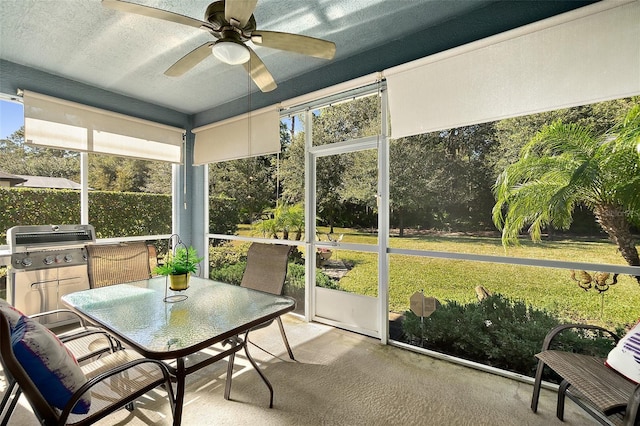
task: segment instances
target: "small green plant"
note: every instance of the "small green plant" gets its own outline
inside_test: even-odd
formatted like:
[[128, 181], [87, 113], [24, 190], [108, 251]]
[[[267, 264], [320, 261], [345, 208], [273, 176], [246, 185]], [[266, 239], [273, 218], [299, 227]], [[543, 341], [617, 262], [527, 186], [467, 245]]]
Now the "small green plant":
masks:
[[203, 260], [203, 257], [199, 257], [195, 248], [178, 247], [174, 252], [170, 251], [164, 256], [162, 264], [154, 268], [154, 273], [162, 275], [180, 275], [197, 272], [199, 263]]

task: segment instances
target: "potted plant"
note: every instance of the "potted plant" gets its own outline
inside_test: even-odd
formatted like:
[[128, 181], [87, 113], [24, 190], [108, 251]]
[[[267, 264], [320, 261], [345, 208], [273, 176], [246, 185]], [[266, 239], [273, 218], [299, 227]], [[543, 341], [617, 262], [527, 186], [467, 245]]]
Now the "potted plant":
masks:
[[161, 275], [169, 276], [171, 290], [178, 291], [184, 290], [188, 288], [189, 278], [191, 274], [197, 272], [199, 263], [204, 258], [198, 256], [196, 249], [192, 247], [179, 246], [173, 251], [169, 250], [167, 254], [164, 256], [163, 263], [154, 268], [154, 273]]

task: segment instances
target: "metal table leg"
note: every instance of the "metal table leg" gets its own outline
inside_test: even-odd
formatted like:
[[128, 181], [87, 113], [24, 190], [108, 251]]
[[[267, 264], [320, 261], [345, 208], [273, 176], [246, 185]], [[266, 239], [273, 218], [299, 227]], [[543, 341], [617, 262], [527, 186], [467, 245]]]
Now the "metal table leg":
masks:
[[268, 388], [270, 392], [270, 401], [269, 408], [273, 408], [273, 398], [274, 394], [272, 385], [268, 380], [257, 364], [253, 359], [250, 354], [248, 350], [248, 338], [249, 330], [245, 335], [243, 344], [245, 353], [248, 359], [254, 368], [258, 373]]
[[177, 384], [175, 399], [174, 422], [173, 421], [174, 426], [180, 426], [183, 408], [185, 389], [186, 374], [184, 358], [181, 357], [176, 359], [177, 365], [175, 371], [176, 382]]

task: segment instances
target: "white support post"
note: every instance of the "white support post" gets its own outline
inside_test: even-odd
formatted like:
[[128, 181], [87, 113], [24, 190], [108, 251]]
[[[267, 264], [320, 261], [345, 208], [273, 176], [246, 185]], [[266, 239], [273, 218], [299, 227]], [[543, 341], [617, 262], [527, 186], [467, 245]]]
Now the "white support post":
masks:
[[316, 201], [316, 197], [315, 158], [311, 152], [313, 137], [313, 111], [307, 110], [304, 115], [305, 143], [305, 248], [306, 252], [305, 273], [305, 321], [312, 321], [315, 315], [315, 281], [316, 259], [315, 254], [316, 217], [315, 213]]
[[378, 192], [378, 284], [378, 294], [380, 326], [379, 327], [380, 339], [382, 344], [387, 344], [389, 332], [389, 258], [387, 251], [389, 236], [389, 162], [388, 121], [388, 114], [387, 91], [385, 87], [380, 90], [380, 107], [381, 121], [380, 138], [378, 148], [378, 167], [379, 171]]
[[80, 193], [81, 197], [80, 201], [81, 203], [81, 224], [89, 224], [89, 219], [88, 184], [88, 152], [80, 152], [80, 165], [81, 185], [81, 189]]

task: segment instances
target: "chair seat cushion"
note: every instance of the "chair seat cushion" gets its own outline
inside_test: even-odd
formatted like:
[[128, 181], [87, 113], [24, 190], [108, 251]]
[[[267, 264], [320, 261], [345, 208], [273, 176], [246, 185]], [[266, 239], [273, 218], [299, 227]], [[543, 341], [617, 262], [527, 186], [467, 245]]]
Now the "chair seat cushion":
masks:
[[[47, 402], [51, 405], [62, 410], [68, 402], [71, 397], [87, 380], [74, 357], [67, 347], [48, 329], [35, 320], [21, 314], [11, 330], [11, 342], [15, 356]], [[90, 398], [88, 394], [77, 403], [72, 412], [76, 414], [84, 414], [88, 412], [90, 407]], [[15, 319], [16, 310], [5, 306], [0, 307], [4, 312], [15, 311], [10, 313]]]
[[612, 368], [635, 383], [640, 383], [640, 322], [638, 322], [617, 344], [609, 353], [606, 360], [606, 365]]

